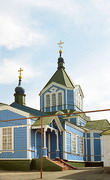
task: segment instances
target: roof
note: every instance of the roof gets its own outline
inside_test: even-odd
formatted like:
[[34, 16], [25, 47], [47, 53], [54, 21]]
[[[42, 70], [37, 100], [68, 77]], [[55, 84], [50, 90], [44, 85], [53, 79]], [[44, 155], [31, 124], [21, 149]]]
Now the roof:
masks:
[[0, 102], [0, 106], [8, 105], [7, 106], [9, 105], [2, 103], [1, 103]]
[[[44, 126], [48, 126], [54, 119], [60, 131], [63, 131], [64, 130], [62, 126], [58, 117], [56, 116], [51, 116], [47, 117], [42, 117], [42, 125]], [[33, 122], [32, 129], [35, 129], [37, 126], [37, 128], [41, 127], [41, 118], [37, 119], [34, 123]]]
[[[64, 119], [68, 118], [66, 119], [71, 118], [75, 118], [79, 117], [83, 118], [83, 120], [87, 121], [91, 121], [90, 117], [88, 115], [87, 117], [85, 113], [79, 114], [75, 113], [77, 114], [73, 114], [76, 112], [77, 112], [77, 111], [70, 109], [71, 110], [65, 109], [67, 110], [60, 110], [52, 112], [48, 112], [45, 114], [50, 115], [57, 115], [55, 114], [64, 116], [63, 120]], [[66, 116], [66, 114], [67, 114], [67, 115]]]
[[[49, 125], [51, 122], [55, 117], [56, 116], [51, 116], [49, 117], [42, 117], [42, 125]], [[32, 126], [40, 126], [41, 124], [41, 118], [40, 118], [34, 122]]]
[[51, 78], [45, 86], [44, 88], [48, 86], [50, 83], [54, 82], [65, 86], [69, 88], [74, 88], [75, 86], [68, 75], [67, 75], [66, 71], [62, 68], [60, 69], [58, 69]]
[[10, 106], [15, 108], [26, 112], [31, 114], [35, 116], [43, 116], [46, 114], [40, 111], [29, 107], [24, 105], [19, 104], [14, 102], [14, 104], [13, 102]]
[[104, 119], [106, 120], [100, 120], [90, 121], [86, 123], [85, 128], [90, 129], [99, 130], [103, 131], [108, 129], [109, 127], [110, 129], [110, 122], [109, 124], [108, 120]]
[[101, 133], [101, 135], [110, 135], [110, 129], [107, 130]]

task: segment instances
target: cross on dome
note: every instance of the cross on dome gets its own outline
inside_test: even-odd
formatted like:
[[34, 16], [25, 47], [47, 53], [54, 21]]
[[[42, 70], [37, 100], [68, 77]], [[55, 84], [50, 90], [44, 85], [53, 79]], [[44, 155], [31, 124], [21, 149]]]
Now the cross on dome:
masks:
[[22, 77], [22, 74], [20, 73], [24, 70], [21, 68], [18, 70], [19, 74], [19, 78], [21, 81]]
[[21, 85], [22, 74], [20, 73], [24, 70], [21, 68], [17, 71], [19, 72], [19, 77], [18, 75], [19, 80], [19, 84], [17, 85]]
[[62, 50], [61, 51], [62, 48], [62, 44], [63, 44], [65, 43], [60, 40], [60, 42], [58, 44], [60, 49], [59, 52], [61, 58]]

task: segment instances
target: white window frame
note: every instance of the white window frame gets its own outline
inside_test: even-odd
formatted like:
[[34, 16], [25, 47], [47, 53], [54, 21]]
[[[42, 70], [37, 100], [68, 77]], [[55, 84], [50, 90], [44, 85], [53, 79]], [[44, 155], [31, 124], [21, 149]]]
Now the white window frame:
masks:
[[[80, 154], [82, 156], [84, 154], [84, 140], [82, 136], [80, 136]], [[82, 141], [82, 142], [81, 142]], [[82, 144], [81, 144], [82, 143]], [[82, 149], [82, 150], [81, 150]]]
[[[50, 107], [50, 94], [46, 94], [45, 98], [46, 97], [45, 99], [46, 100], [46, 107]], [[47, 96], [48, 96], [48, 99], [47, 99]], [[47, 101], [47, 100], [49, 100]]]
[[[57, 111], [58, 110], [58, 106], [62, 106], [62, 109], [64, 109], [64, 91], [62, 90], [58, 90], [58, 92], [56, 88], [54, 88], [54, 92], [52, 89], [51, 92], [46, 92], [44, 95], [44, 108], [45, 108], [49, 107], [51, 111], [52, 106], [53, 106], [57, 107]], [[58, 105], [58, 93], [61, 93], [62, 95], [62, 104], [60, 105]], [[53, 105], [52, 98], [52, 94], [55, 94], [56, 96], [56, 105]], [[50, 106], [47, 106], [47, 100], [46, 96], [49, 95], [50, 97]]]
[[[71, 151], [73, 154], [76, 154], [77, 150], [76, 134], [73, 133], [71, 133], [71, 143], [72, 145], [71, 145]], [[75, 143], [75, 145], [74, 144]], [[74, 147], [75, 146], [75, 147]]]
[[55, 106], [56, 108], [56, 93], [52, 93], [52, 106]]
[[[1, 141], [1, 146], [0, 150], [7, 151], [5, 152], [9, 151], [13, 151], [14, 147], [14, 128], [13, 127], [2, 127], [1, 130], [1, 138], [2, 136]], [[3, 129], [9, 129], [10, 128], [11, 130], [11, 148], [3, 148], [3, 136], [8, 136], [9, 138], [9, 135], [3, 135]]]
[[[62, 92], [58, 92], [58, 106], [62, 106], [63, 98]], [[59, 95], [60, 95], [60, 96], [59, 97]]]

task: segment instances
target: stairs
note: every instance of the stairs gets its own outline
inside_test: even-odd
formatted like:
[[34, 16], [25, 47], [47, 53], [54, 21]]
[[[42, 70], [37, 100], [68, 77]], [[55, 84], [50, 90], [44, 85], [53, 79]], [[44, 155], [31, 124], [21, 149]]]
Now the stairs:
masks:
[[45, 158], [57, 165], [61, 167], [63, 172], [63, 170], [74, 170], [78, 168], [74, 167], [66, 162], [59, 158], [57, 158], [54, 160], [52, 160], [47, 157]]

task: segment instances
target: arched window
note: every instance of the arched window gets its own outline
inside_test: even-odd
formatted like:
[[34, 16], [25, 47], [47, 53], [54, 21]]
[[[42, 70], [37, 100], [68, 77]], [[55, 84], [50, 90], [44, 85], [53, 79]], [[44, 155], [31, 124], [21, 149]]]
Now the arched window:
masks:
[[50, 107], [50, 95], [46, 95], [46, 107]]
[[56, 106], [56, 94], [52, 94], [52, 106]]
[[60, 93], [62, 92], [58, 93], [58, 105], [62, 105], [62, 93]]

